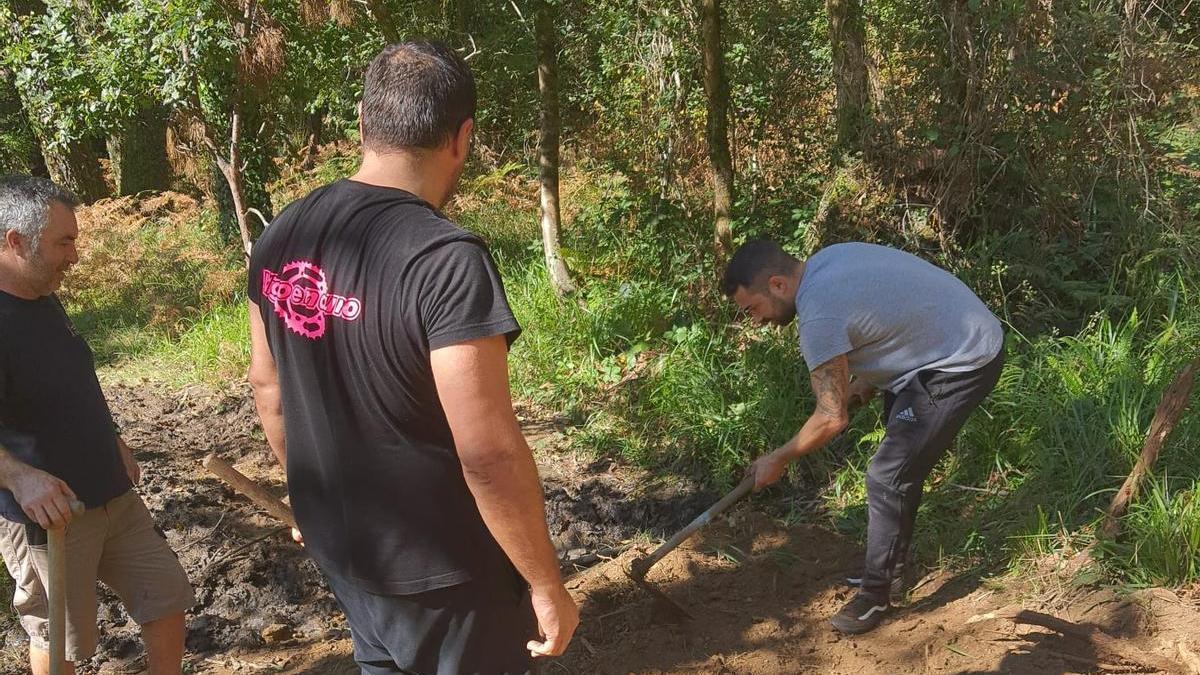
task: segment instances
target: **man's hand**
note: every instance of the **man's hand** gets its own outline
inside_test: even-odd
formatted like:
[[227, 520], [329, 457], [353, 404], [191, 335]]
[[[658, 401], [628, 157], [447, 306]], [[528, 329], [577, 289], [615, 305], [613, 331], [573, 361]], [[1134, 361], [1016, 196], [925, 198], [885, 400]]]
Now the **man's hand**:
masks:
[[126, 444], [122, 438], [118, 436], [117, 441], [119, 451], [126, 472], [132, 484], [135, 486], [140, 485], [141, 471], [140, 467], [134, 457], [132, 449]]
[[291, 535], [295, 543], [299, 544], [302, 548], [305, 546], [303, 536], [301, 532], [298, 528], [291, 528]]
[[77, 497], [64, 481], [44, 471], [27, 466], [9, 478], [9, 486], [17, 502], [28, 517], [44, 529], [50, 529], [67, 526], [72, 517], [71, 503]]
[[849, 384], [848, 401], [848, 408], [854, 408], [867, 405], [874, 398], [876, 391], [873, 387], [860, 378], [856, 378]]
[[770, 485], [778, 482], [786, 470], [789, 460], [776, 451], [760, 457], [753, 462], [747, 469], [747, 474], [755, 477], [754, 491], [757, 492]]
[[541, 642], [530, 640], [526, 646], [533, 657], [558, 656], [564, 652], [579, 622], [579, 614], [577, 606], [562, 584], [555, 587], [543, 592], [536, 589], [531, 591], [532, 605], [537, 618], [539, 631], [544, 638]]

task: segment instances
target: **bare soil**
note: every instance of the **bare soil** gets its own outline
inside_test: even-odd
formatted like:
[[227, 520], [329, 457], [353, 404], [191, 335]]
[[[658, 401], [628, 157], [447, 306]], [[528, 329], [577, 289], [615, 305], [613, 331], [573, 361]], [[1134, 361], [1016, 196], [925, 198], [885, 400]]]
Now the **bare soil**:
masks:
[[[929, 574], [878, 631], [859, 638], [838, 637], [826, 622], [852, 594], [840, 582], [862, 562], [859, 544], [818, 526], [782, 523], [763, 512], [775, 510], [760, 501], [745, 502], [653, 567], [647, 579], [686, 609], [692, 618], [682, 621], [624, 575], [629, 563], [720, 497], [687, 479], [655, 480], [616, 461], [560, 451], [559, 429], [531, 414], [523, 421], [537, 451], [545, 486], [550, 527], [574, 596], [580, 602], [583, 622], [568, 653], [546, 665], [544, 673], [853, 673], [1037, 673], [1159, 672], [1097, 650], [1086, 640], [983, 615], [1017, 605], [1098, 627], [1141, 651], [1175, 660], [1183, 673], [1200, 648], [1195, 630], [1200, 606], [1194, 594], [1156, 589], [1129, 595], [1070, 583], [1071, 565], [1050, 560], [1041, 574], [1000, 585], [942, 572]], [[282, 497], [282, 477], [258, 429], [249, 393], [244, 387], [221, 391], [198, 387], [172, 391], [154, 384], [107, 384], [114, 413], [143, 465], [141, 492], [197, 589], [198, 604], [188, 615], [187, 666], [190, 673], [356, 673], [346, 624], [315, 566], [282, 527], [202, 469], [200, 459], [214, 451]], [[143, 665], [137, 630], [115, 598], [101, 587], [101, 649], [80, 673], [137, 673]], [[0, 673], [23, 673], [24, 633], [10, 621]]]

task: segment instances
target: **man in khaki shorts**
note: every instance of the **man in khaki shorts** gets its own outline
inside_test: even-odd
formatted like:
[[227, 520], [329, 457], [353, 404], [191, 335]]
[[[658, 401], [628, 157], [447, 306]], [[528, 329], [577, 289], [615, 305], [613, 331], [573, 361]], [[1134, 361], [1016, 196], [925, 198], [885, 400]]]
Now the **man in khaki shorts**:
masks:
[[[75, 197], [48, 180], [24, 176], [0, 176], [0, 487], [11, 491], [18, 512], [6, 515], [19, 518], [22, 514], [37, 526], [0, 520], [0, 552], [15, 582], [14, 607], [30, 639], [30, 669], [37, 675], [49, 672], [46, 578], [47, 560], [44, 528], [66, 525], [67, 661], [89, 660], [98, 644], [96, 580], [102, 581], [120, 596], [131, 618], [141, 626], [151, 675], [180, 674], [185, 630], [184, 613], [195, 601], [189, 581], [134, 488], [141, 474], [129, 448], [119, 437], [94, 371], [94, 362], [88, 345], [75, 331], [55, 294], [68, 268], [77, 262]], [[87, 511], [72, 518], [71, 500], [82, 501]]]

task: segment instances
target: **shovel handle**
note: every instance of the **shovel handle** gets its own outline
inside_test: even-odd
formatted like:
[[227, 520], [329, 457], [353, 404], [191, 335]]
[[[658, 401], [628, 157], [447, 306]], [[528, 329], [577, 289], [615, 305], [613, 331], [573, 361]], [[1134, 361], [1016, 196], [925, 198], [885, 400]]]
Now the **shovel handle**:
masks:
[[[66, 672], [65, 641], [66, 601], [66, 526], [47, 529], [48, 584], [46, 589], [49, 607], [49, 645], [50, 675], [62, 675]], [[72, 500], [70, 507], [73, 515], [81, 515], [85, 509], [83, 502]]]
[[221, 459], [214, 454], [209, 454], [203, 461], [203, 466], [263, 510], [279, 521], [293, 528], [298, 528], [292, 510], [285, 504], [265, 490], [262, 486], [240, 472], [229, 463]]
[[631, 565], [631, 572], [639, 578], [644, 578], [649, 569], [666, 555], [677, 547], [697, 531], [726, 510], [733, 504], [749, 493], [753, 489], [755, 482], [754, 475], [749, 475], [737, 486], [720, 500], [711, 506], [646, 557], [634, 561]]

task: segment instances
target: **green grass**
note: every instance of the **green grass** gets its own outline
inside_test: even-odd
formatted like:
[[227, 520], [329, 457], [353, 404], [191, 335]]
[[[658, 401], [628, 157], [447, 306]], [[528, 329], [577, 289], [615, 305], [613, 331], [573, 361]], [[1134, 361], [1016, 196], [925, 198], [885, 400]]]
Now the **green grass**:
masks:
[[136, 340], [138, 345], [136, 352], [102, 365], [100, 369], [106, 378], [127, 381], [146, 379], [161, 382], [171, 386], [181, 386], [197, 383], [219, 386], [245, 379], [249, 364], [249, 344], [247, 304], [243, 300], [215, 306], [206, 314], [187, 322], [171, 333], [149, 329], [128, 333], [129, 339]]

